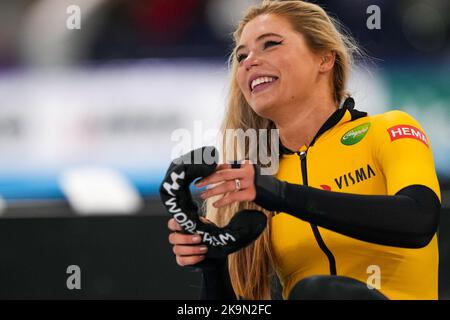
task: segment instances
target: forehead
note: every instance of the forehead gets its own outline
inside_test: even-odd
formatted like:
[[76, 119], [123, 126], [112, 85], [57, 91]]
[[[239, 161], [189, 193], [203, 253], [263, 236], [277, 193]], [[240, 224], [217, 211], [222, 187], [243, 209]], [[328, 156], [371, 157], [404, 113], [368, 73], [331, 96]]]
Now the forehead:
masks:
[[294, 31], [289, 23], [286, 18], [277, 15], [271, 14], [264, 14], [256, 17], [247, 23], [243, 29], [241, 36], [239, 40], [238, 45], [246, 43], [256, 39], [260, 35], [266, 33], [276, 33], [284, 36]]

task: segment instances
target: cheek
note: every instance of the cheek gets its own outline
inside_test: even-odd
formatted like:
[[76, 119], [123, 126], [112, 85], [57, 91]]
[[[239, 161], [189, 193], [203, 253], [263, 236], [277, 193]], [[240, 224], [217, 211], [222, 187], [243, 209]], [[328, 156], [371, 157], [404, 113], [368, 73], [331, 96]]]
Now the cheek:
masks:
[[277, 61], [279, 62], [277, 68], [281, 74], [280, 90], [281, 95], [289, 99], [292, 95], [296, 95], [298, 93], [299, 87], [303, 86], [302, 82], [304, 77], [303, 75], [304, 71], [302, 68], [301, 64], [298, 59], [284, 59]]
[[288, 81], [288, 85], [290, 89], [300, 90], [304, 89], [314, 82], [316, 72], [314, 69], [313, 63], [307, 59], [295, 59], [299, 62], [294, 63], [290, 61], [286, 63], [287, 76], [286, 79]]
[[246, 94], [246, 86], [245, 81], [246, 83], [245, 77], [242, 71], [238, 69], [236, 75], [236, 81], [241, 91], [245, 94]]

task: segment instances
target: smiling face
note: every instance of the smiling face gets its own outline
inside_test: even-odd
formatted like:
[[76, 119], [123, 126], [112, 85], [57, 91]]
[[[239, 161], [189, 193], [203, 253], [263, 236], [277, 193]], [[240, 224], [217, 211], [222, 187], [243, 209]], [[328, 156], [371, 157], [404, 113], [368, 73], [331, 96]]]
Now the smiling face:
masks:
[[266, 118], [273, 119], [276, 112], [282, 112], [281, 108], [285, 106], [299, 104], [307, 99], [314, 90], [317, 84], [320, 65], [320, 57], [312, 52], [307, 45], [304, 36], [293, 29], [291, 25], [285, 18], [271, 14], [263, 14], [253, 19], [246, 24], [240, 37], [235, 53], [235, 58], [238, 62], [236, 78], [239, 87], [248, 103], [257, 114]]

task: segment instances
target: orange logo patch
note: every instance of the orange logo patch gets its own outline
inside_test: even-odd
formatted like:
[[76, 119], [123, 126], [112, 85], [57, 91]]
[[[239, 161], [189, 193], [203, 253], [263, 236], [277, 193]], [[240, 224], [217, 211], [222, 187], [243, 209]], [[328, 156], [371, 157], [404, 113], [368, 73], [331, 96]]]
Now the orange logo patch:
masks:
[[404, 138], [409, 138], [421, 141], [423, 143], [428, 147], [428, 141], [426, 135], [419, 129], [413, 126], [407, 125], [398, 125], [387, 129], [392, 143], [392, 141]]

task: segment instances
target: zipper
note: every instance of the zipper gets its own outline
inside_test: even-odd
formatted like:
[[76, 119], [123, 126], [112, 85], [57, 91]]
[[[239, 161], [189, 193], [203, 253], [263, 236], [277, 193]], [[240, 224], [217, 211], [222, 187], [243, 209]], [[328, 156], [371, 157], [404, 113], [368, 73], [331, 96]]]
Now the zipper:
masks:
[[[317, 226], [311, 223], [311, 227], [316, 241], [321, 249], [325, 254], [328, 258], [330, 271], [330, 275], [336, 275], [336, 264], [334, 256], [325, 243], [323, 239]], [[309, 147], [306, 151], [301, 151], [297, 153], [300, 158], [301, 162], [301, 169], [303, 181], [303, 185], [308, 186], [307, 167], [307, 162], [306, 158]]]

